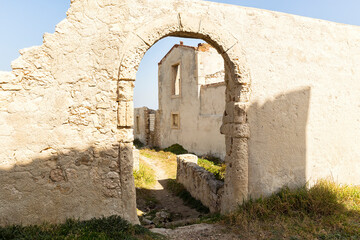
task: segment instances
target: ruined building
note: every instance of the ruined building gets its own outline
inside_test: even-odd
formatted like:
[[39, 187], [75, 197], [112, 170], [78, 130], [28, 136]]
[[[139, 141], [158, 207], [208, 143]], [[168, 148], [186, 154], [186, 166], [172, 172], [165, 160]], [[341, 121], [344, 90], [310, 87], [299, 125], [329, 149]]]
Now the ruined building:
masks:
[[[196, 0], [100, 0], [94, 1], [72, 0], [66, 18], [57, 25], [53, 34], [44, 34], [42, 45], [21, 50], [21, 56], [12, 63], [12, 72], [0, 73], [0, 224], [20, 223], [63, 222], [67, 218], [87, 219], [117, 214], [134, 223], [138, 222], [133, 174], [133, 130], [134, 124], [133, 89], [139, 64], [146, 51], [159, 40], [168, 36], [200, 38], [212, 45], [224, 59], [225, 77], [225, 106], [220, 129], [225, 138], [226, 154], [226, 173], [220, 207], [222, 213], [233, 211], [243, 200], [273, 193], [285, 185], [294, 187], [328, 177], [339, 183], [360, 184], [360, 107], [360, 27], [263, 10]], [[180, 116], [180, 125], [184, 117]]]
[[180, 144], [190, 151], [199, 155], [212, 155], [224, 159], [225, 155], [225, 138], [220, 132], [225, 104], [224, 60], [218, 52], [208, 44], [201, 44], [197, 47], [186, 46], [181, 43], [174, 46], [159, 63], [159, 76], [158, 80], [159, 94], [159, 110], [156, 111], [145, 108], [135, 108], [134, 137], [150, 145], [157, 146], [164, 148], [176, 143]]

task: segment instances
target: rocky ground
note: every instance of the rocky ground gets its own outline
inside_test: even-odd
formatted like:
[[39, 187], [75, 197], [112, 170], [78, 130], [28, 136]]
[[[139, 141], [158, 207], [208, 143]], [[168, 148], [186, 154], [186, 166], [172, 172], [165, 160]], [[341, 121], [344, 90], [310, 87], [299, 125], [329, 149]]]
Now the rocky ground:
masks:
[[226, 227], [216, 224], [209, 224], [201, 223], [203, 224], [198, 224], [181, 227], [174, 229], [157, 228], [151, 229], [151, 231], [157, 233], [161, 234], [165, 236], [169, 239], [176, 240], [185, 240], [183, 239], [190, 240], [225, 240], [240, 239], [240, 237], [226, 229]]
[[[147, 213], [142, 220], [143, 225], [150, 225], [149, 227], [154, 224], [163, 224], [171, 222], [185, 221], [191, 221], [198, 218], [202, 214], [193, 209], [184, 205], [182, 199], [174, 195], [168, 191], [165, 187], [166, 183], [170, 176], [168, 174], [162, 167], [162, 165], [155, 159], [151, 159], [144, 156], [140, 156], [141, 160], [143, 161], [153, 169], [155, 170], [156, 176], [156, 183], [152, 189], [148, 190], [148, 194], [155, 198], [152, 204], [145, 200], [147, 199], [137, 198], [137, 206], [142, 212]], [[155, 213], [155, 218], [152, 217]]]
[[[218, 224], [207, 224], [203, 223], [199, 224], [188, 225], [196, 222], [202, 214], [196, 211], [196, 210], [184, 205], [183, 200], [169, 192], [165, 187], [166, 183], [170, 177], [161, 162], [141, 155], [140, 158], [156, 172], [156, 183], [146, 194], [150, 195], [154, 198], [150, 205], [148, 200], [139, 197], [137, 200], [138, 209], [145, 213], [140, 217], [142, 224], [146, 227], [150, 228], [153, 232], [162, 234], [170, 239], [204, 240], [221, 239], [239, 239], [236, 235], [228, 231], [225, 227]], [[183, 226], [171, 230], [170, 227], [174, 226]], [[166, 228], [154, 228], [160, 225], [164, 226]]]

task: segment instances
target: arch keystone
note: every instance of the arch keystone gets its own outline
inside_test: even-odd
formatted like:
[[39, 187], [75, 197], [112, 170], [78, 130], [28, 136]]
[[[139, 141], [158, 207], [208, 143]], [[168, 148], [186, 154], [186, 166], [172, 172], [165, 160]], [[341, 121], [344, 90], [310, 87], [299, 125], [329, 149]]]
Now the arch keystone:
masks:
[[200, 17], [184, 13], [179, 13], [179, 21], [182, 21], [180, 22], [179, 23], [182, 32], [196, 33], [199, 33], [200, 31], [201, 23], [201, 19]]

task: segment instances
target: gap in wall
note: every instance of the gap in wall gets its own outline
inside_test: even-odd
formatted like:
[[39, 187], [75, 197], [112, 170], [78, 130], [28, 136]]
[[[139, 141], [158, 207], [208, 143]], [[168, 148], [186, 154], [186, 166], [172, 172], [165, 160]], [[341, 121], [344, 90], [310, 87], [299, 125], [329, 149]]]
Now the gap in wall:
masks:
[[[141, 62], [137, 73], [134, 91], [134, 132], [135, 144], [141, 151], [134, 156], [139, 156], [139, 164], [135, 163], [135, 181], [137, 185], [137, 206], [144, 216], [140, 218], [145, 224], [159, 219], [152, 213], [157, 212], [166, 212], [162, 215], [169, 214], [167, 221], [175, 221], [198, 217], [203, 214], [201, 208], [196, 210], [184, 205], [183, 200], [174, 198], [166, 187], [170, 179], [173, 184], [176, 177], [177, 162], [174, 154], [154, 150], [164, 149], [174, 144], [179, 144], [190, 152], [200, 156], [216, 157], [223, 161], [225, 154], [225, 136], [220, 134], [220, 128], [225, 107], [225, 79], [224, 60], [217, 50], [203, 40], [199, 39], [172, 37], [166, 37], [155, 44], [147, 51]], [[151, 186], [140, 186], [136, 175], [146, 174], [146, 169], [154, 174], [157, 181]], [[145, 145], [141, 150], [139, 143]]]

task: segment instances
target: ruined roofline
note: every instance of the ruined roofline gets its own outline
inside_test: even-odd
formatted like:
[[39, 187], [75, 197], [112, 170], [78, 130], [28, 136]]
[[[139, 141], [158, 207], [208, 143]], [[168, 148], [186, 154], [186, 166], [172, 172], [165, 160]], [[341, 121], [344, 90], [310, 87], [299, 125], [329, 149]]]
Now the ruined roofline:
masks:
[[163, 64], [162, 63], [167, 57], [175, 48], [182, 47], [192, 49], [196, 51], [199, 51], [204, 52], [208, 51], [212, 48], [213, 48], [210, 44], [206, 43], [199, 43], [197, 47], [185, 45], [184, 46], [181, 40], [180, 43], [181, 44], [175, 44], [167, 53], [160, 61], [158, 64], [159, 65]]
[[202, 84], [201, 87], [204, 88], [209, 88], [214, 87], [223, 86], [227, 85], [225, 83], [225, 81], [221, 81], [223, 82], [218, 82], [206, 84]]

